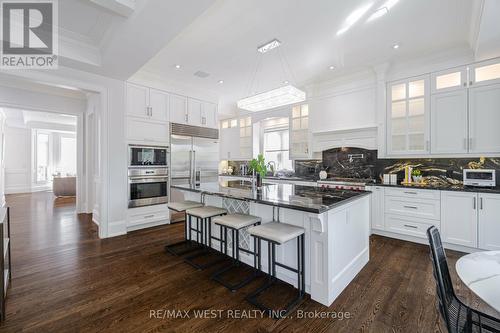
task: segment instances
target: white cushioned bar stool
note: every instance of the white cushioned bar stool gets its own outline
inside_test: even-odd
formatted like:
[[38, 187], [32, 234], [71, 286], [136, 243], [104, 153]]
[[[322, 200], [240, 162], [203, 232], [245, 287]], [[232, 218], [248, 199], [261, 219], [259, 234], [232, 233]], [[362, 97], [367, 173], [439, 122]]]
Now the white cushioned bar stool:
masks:
[[227, 214], [227, 209], [211, 206], [200, 207], [186, 210], [187, 219], [196, 218], [196, 228], [190, 227], [189, 231], [196, 231], [197, 241], [204, 249], [204, 251], [185, 258], [185, 262], [200, 270], [207, 268], [220, 262], [225, 258], [218, 258], [215, 260], [205, 264], [198, 264], [193, 260], [210, 254], [214, 252], [211, 246], [213, 238], [221, 243], [221, 239], [213, 236], [211, 232], [212, 218]]
[[[232, 247], [231, 255], [233, 262], [228, 266], [216, 272], [212, 277], [212, 279], [218, 282], [233, 292], [249, 283], [255, 278], [257, 271], [255, 270], [256, 264], [255, 249], [256, 239], [254, 239], [254, 252], [240, 247], [240, 230], [252, 226], [259, 225], [261, 221], [260, 217], [244, 214], [229, 214], [223, 216], [215, 217], [213, 220], [214, 224], [219, 225], [220, 229], [221, 248], [220, 251], [226, 255], [228, 254], [228, 243], [227, 238], [228, 230], [231, 231]], [[239, 282], [231, 284], [224, 279], [223, 275], [234, 268], [240, 265], [239, 257], [240, 250], [254, 256], [254, 269], [252, 273]]]
[[[165, 250], [174, 255], [182, 255], [186, 253], [191, 252], [194, 250], [199, 249], [199, 247], [193, 246], [193, 243], [191, 239], [191, 220], [188, 221], [186, 210], [205, 206], [204, 204], [199, 202], [193, 201], [181, 201], [179, 202], [171, 202], [167, 205], [170, 210], [177, 212], [184, 212], [185, 217], [184, 234], [184, 240], [176, 243], [165, 246]], [[188, 246], [186, 249], [186, 245]]]
[[[268, 245], [268, 281], [258, 289], [246, 297], [247, 301], [262, 310], [266, 311], [276, 318], [276, 313], [279, 313], [281, 317], [286, 316], [302, 299], [305, 293], [305, 242], [304, 238], [305, 232], [304, 228], [284, 223], [276, 222], [271, 222], [264, 224], [249, 228], [248, 233], [254, 237], [258, 243], [255, 255], [257, 259], [257, 269], [261, 271], [261, 241], [267, 241]], [[278, 266], [296, 273], [298, 278], [297, 285], [298, 293], [283, 309], [275, 310], [258, 301], [259, 295], [271, 287], [276, 283], [276, 266]], [[297, 268], [290, 267], [276, 261], [276, 245], [281, 245], [295, 239], [297, 240]]]

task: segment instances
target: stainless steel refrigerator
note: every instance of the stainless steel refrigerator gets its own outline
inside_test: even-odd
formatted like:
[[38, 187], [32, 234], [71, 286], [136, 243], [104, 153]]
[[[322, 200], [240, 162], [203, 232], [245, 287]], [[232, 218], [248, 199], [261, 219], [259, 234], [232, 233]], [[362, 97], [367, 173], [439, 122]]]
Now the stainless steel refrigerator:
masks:
[[[195, 175], [198, 170], [201, 183], [218, 182], [219, 148], [219, 131], [215, 129], [171, 123], [171, 135], [170, 142], [171, 146], [170, 153], [170, 184], [174, 185], [179, 184], [186, 184], [195, 185]], [[181, 193], [172, 189], [170, 193], [170, 201], [175, 201], [184, 200]]]

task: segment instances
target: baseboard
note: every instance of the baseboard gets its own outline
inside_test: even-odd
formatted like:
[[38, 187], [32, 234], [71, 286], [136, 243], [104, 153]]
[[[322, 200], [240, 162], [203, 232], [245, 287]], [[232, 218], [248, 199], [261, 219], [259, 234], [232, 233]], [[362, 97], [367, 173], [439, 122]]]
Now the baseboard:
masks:
[[170, 220], [161, 220], [157, 221], [133, 226], [127, 227], [127, 232], [143, 229], [148, 228], [155, 227], [157, 226], [170, 224]]
[[[425, 238], [421, 238], [413, 236], [406, 235], [389, 232], [381, 230], [372, 229], [372, 234], [378, 235], [382, 236], [396, 239], [425, 245], [429, 245], [429, 241]], [[472, 253], [474, 252], [485, 251], [480, 249], [467, 247], [443, 242], [443, 247], [447, 249], [467, 253]]]

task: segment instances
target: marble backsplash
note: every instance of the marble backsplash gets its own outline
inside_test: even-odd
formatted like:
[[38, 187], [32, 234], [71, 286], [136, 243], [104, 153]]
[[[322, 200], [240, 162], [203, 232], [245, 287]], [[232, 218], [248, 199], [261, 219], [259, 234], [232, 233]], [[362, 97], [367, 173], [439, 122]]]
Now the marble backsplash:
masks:
[[295, 171], [297, 176], [309, 178], [318, 178], [319, 171], [324, 170], [328, 172], [328, 177], [345, 178], [369, 178], [381, 181], [384, 173], [394, 174], [398, 174], [398, 182], [404, 179], [404, 168], [408, 165], [420, 170], [426, 182], [436, 184], [458, 184], [462, 182], [463, 178], [463, 169], [470, 168], [496, 169], [496, 183], [500, 185], [500, 158], [438, 158], [416, 159], [377, 159], [377, 150], [369, 150], [358, 148], [337, 148], [329, 150], [323, 152], [323, 160], [308, 160], [295, 162]]
[[500, 185], [500, 158], [435, 158], [431, 159], [407, 159], [403, 160], [397, 159], [378, 159], [376, 172], [378, 180], [381, 180], [384, 173], [394, 174], [398, 174], [398, 182], [404, 179], [404, 170], [405, 166], [409, 165], [421, 171], [423, 176], [427, 183], [440, 184], [460, 184], [463, 180], [463, 169], [473, 168], [474, 169], [493, 169], [497, 170], [496, 175], [496, 183]]

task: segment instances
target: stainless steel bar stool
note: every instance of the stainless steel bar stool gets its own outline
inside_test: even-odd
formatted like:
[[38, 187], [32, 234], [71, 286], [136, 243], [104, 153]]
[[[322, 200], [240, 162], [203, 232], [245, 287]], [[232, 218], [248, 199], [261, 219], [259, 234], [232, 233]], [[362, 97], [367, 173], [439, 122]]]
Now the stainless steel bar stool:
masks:
[[[178, 212], [184, 212], [185, 217], [184, 236], [184, 240], [176, 243], [165, 246], [165, 250], [170, 253], [174, 255], [182, 255], [191, 252], [200, 248], [200, 247], [195, 245], [191, 238], [191, 218], [188, 219], [186, 212], [186, 210], [205, 206], [204, 204], [199, 202], [193, 201], [182, 201], [178, 202], [172, 202], [167, 205], [169, 209]], [[186, 248], [184, 247], [189, 246]]]
[[193, 260], [210, 254], [215, 252], [211, 246], [213, 238], [221, 243], [221, 239], [213, 236], [211, 232], [212, 218], [227, 214], [227, 209], [211, 206], [205, 206], [186, 210], [186, 214], [189, 219], [193, 217], [196, 218], [196, 228], [190, 228], [190, 231], [195, 231], [197, 236], [197, 242], [202, 245], [204, 251], [195, 254], [185, 258], [185, 262], [200, 270], [207, 268], [221, 262], [225, 258], [217, 258], [217, 259], [205, 264], [198, 264]]
[[[255, 277], [257, 272], [255, 269], [256, 260], [255, 253], [256, 246], [255, 248], [256, 241], [254, 241], [254, 252], [240, 247], [240, 230], [252, 226], [259, 225], [261, 221], [260, 217], [244, 214], [229, 214], [223, 216], [215, 217], [213, 220], [214, 224], [219, 225], [220, 231], [221, 246], [220, 251], [226, 255], [228, 255], [228, 242], [227, 238], [228, 230], [232, 233], [232, 247], [231, 256], [233, 261], [230, 265], [216, 272], [212, 277], [212, 279], [218, 282], [233, 292], [251, 282]], [[223, 278], [223, 275], [236, 267], [240, 266], [240, 250], [254, 256], [254, 269], [252, 273], [237, 283], [230, 283]]]
[[[257, 250], [255, 256], [257, 259], [257, 269], [261, 270], [261, 241], [267, 241], [268, 245], [268, 281], [262, 286], [246, 297], [247, 301], [260, 309], [268, 312], [272, 317], [277, 318], [285, 316], [302, 300], [305, 293], [305, 228], [294, 226], [289, 224], [277, 222], [272, 222], [249, 228], [248, 231], [258, 242]], [[297, 296], [287, 303], [284, 309], [274, 310], [268, 306], [258, 301], [259, 295], [274, 285], [277, 281], [276, 274], [276, 265], [293, 272], [297, 273], [298, 282], [297, 285]], [[281, 245], [294, 239], [297, 239], [297, 268], [290, 267], [276, 261], [276, 245]]]

